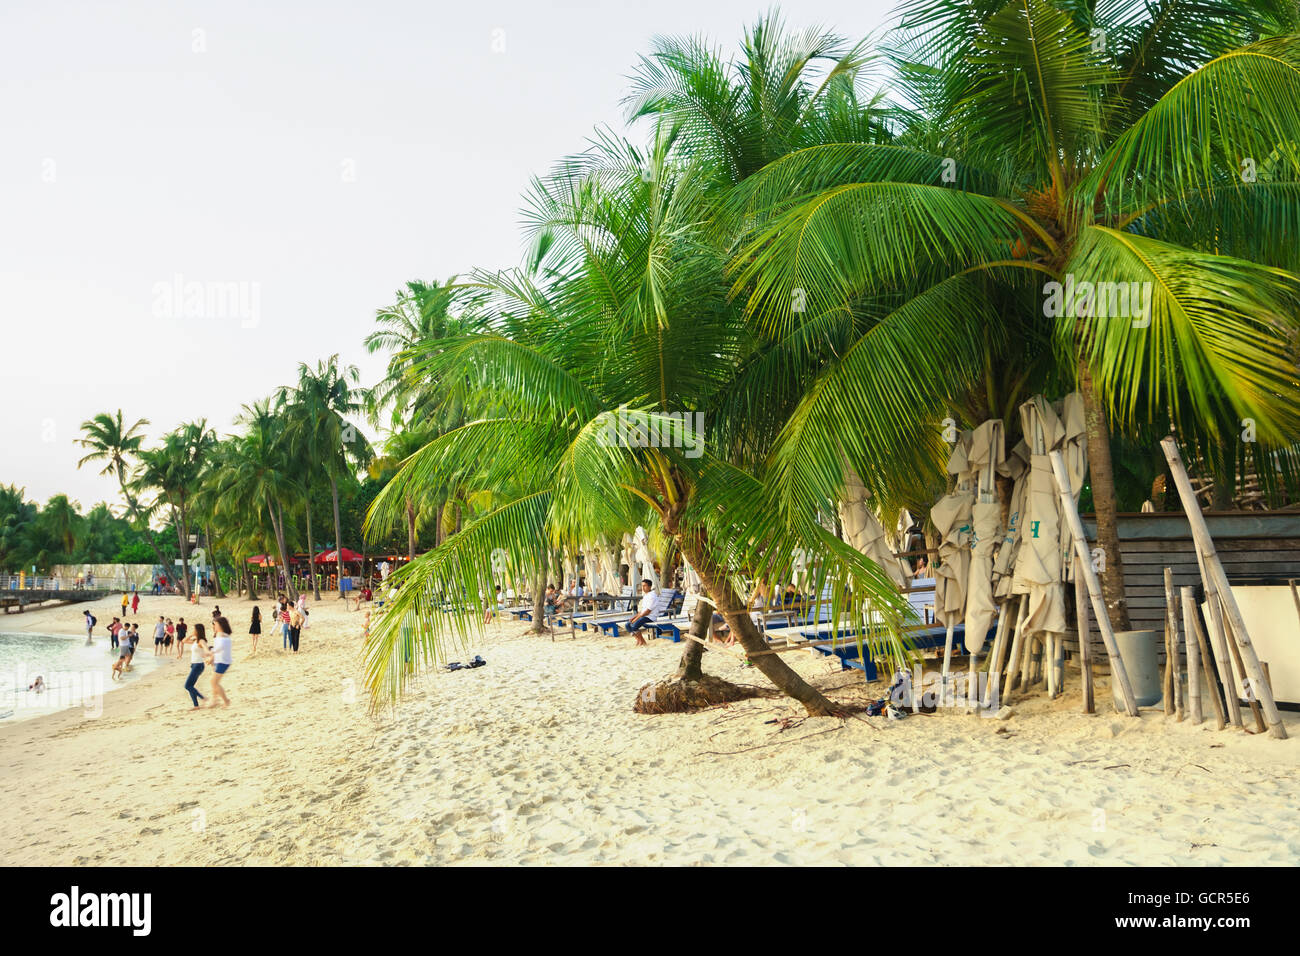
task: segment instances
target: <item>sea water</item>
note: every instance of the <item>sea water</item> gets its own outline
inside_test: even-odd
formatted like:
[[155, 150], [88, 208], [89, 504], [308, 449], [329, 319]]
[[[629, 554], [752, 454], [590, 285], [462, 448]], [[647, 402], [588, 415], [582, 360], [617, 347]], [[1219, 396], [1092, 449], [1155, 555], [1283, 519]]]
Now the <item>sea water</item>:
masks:
[[[171, 658], [153, 655], [152, 636], [142, 636], [132, 663], [132, 670], [119, 681], [112, 680], [111, 669], [119, 654], [106, 636], [96, 635], [93, 645], [87, 646], [84, 635], [74, 636], [27, 633], [0, 633], [0, 725], [74, 707], [82, 709], [89, 718], [102, 713], [102, 694], [134, 683]], [[27, 689], [39, 675], [48, 687], [39, 693]]]

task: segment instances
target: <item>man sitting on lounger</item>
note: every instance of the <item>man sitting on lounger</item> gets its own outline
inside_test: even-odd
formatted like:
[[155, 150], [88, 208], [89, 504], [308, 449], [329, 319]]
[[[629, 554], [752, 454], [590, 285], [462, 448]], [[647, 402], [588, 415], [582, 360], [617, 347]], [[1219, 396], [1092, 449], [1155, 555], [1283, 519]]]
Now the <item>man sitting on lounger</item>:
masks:
[[634, 636], [638, 646], [647, 646], [646, 642], [641, 635], [641, 629], [650, 622], [651, 613], [655, 605], [655, 597], [652, 583], [648, 578], [641, 581], [642, 594], [637, 613], [628, 621], [627, 628]]

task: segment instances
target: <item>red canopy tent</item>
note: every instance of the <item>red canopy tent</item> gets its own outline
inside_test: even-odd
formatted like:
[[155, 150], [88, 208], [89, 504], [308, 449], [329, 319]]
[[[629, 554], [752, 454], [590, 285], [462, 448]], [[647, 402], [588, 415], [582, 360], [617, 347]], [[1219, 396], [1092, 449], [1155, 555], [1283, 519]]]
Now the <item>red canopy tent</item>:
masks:
[[[330, 564], [335, 563], [339, 560], [340, 556], [339, 552], [335, 550], [329, 550], [317, 555], [315, 559], [315, 563], [322, 564]], [[357, 562], [362, 560], [362, 555], [344, 547], [341, 552], [341, 558], [343, 562]]]
[[251, 563], [260, 567], [264, 567], [269, 564], [273, 565], [275, 563], [274, 559], [267, 555], [257, 555], [247, 559], [247, 563]]

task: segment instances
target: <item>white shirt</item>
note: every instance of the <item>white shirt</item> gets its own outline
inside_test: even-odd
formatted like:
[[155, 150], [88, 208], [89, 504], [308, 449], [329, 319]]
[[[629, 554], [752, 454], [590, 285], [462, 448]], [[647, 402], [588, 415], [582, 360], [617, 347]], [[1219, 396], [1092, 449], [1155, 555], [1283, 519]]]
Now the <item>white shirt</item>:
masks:
[[214, 638], [213, 644], [214, 664], [221, 664], [230, 665], [233, 663], [232, 650], [232, 639], [230, 635], [220, 634]]
[[649, 614], [653, 609], [656, 602], [656, 596], [653, 590], [644, 594], [639, 602], [638, 611], [639, 614]]

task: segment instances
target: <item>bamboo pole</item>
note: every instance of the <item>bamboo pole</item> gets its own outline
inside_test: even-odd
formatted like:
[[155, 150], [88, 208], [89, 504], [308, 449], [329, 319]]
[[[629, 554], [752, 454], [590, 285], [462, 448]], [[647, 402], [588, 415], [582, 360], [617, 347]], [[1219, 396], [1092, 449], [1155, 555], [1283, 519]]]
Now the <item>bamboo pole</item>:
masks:
[[1179, 590], [1187, 657], [1187, 683], [1188, 715], [1193, 725], [1199, 725], [1203, 720], [1202, 714], [1200, 684], [1200, 668], [1198, 638], [1192, 624], [1192, 618], [1195, 613], [1193, 593], [1193, 588], [1184, 586]]
[[[1263, 733], [1268, 729], [1263, 715], [1253, 678], [1245, 680], [1248, 703], [1256, 723], [1257, 732]], [[1244, 677], [1247, 673], [1239, 646], [1241, 639], [1234, 634], [1234, 639], [1227, 642], [1236, 666], [1235, 673], [1240, 673]], [[1263, 682], [1267, 684], [1266, 676]]]
[[1009, 624], [1011, 599], [1007, 599], [999, 609], [998, 622], [994, 643], [988, 659], [988, 679], [982, 701], [984, 707], [988, 708], [996, 689], [1000, 690], [1001, 680], [1000, 674], [1002, 657], [1006, 649], [1006, 634]]
[[1094, 686], [1091, 658], [1091, 648], [1086, 588], [1082, 571], [1079, 566], [1079, 558], [1075, 557], [1075, 588], [1076, 616], [1080, 647], [1081, 686], [1083, 714], [1095, 714]]
[[945, 647], [942, 667], [941, 682], [945, 701], [949, 676], [953, 647], [954, 622], [949, 621], [946, 625]]
[[1177, 601], [1172, 579], [1172, 570], [1167, 566], [1164, 570], [1164, 586], [1166, 598], [1166, 627], [1168, 636], [1167, 651], [1167, 666], [1166, 671], [1172, 692], [1172, 701], [1166, 701], [1166, 714], [1172, 704], [1177, 721], [1181, 722], [1184, 718], [1184, 706], [1179, 653], [1181, 642], [1179, 635]]
[[1213, 646], [1216, 670], [1226, 699], [1228, 717], [1235, 727], [1244, 727], [1239, 700], [1235, 690], [1236, 684], [1231, 661], [1221, 608], [1218, 600], [1217, 585], [1206, 571], [1204, 560], [1198, 549], [1197, 558], [1205, 592], [1206, 618], [1210, 641]]
[[1174, 438], [1170, 436], [1164, 439], [1161, 443], [1180, 494], [1199, 552], [1203, 557], [1202, 566], [1216, 581], [1224, 610], [1232, 631], [1235, 653], [1243, 659], [1244, 665], [1243, 673], [1253, 686], [1252, 705], [1257, 697], [1270, 733], [1275, 739], [1287, 739], [1287, 734], [1271, 691], [1264, 678], [1263, 672], [1240, 611], [1214, 546], [1179, 454]]
[[1060, 494], [1063, 512], [1070, 526], [1077, 556], [1084, 574], [1098, 626], [1105, 644], [1115, 685], [1119, 691], [1124, 710], [1129, 716], [1138, 717], [1138, 708], [1129, 679], [1112, 630], [1102, 597], [1100, 585], [1092, 566], [1085, 533], [1074, 499], [1063, 457], [1060, 451], [1054, 449], [1049, 456]]
[[[1195, 630], [1200, 660], [1203, 666], [1206, 661], [1210, 659], [1207, 637], [1201, 624], [1199, 612], [1192, 595], [1193, 589], [1186, 588], [1191, 606], [1191, 625]], [[1205, 672], [1212, 702], [1216, 714], [1217, 730], [1223, 730], [1227, 724], [1227, 718], [1223, 702], [1219, 694], [1218, 685], [1213, 672], [1207, 668]]]
[[1020, 657], [1022, 650], [1024, 622], [1027, 616], [1028, 595], [1023, 593], [1020, 597], [1020, 607], [1011, 645], [1010, 653], [1006, 668], [1006, 685], [1004, 693], [1009, 697], [1016, 684]]

